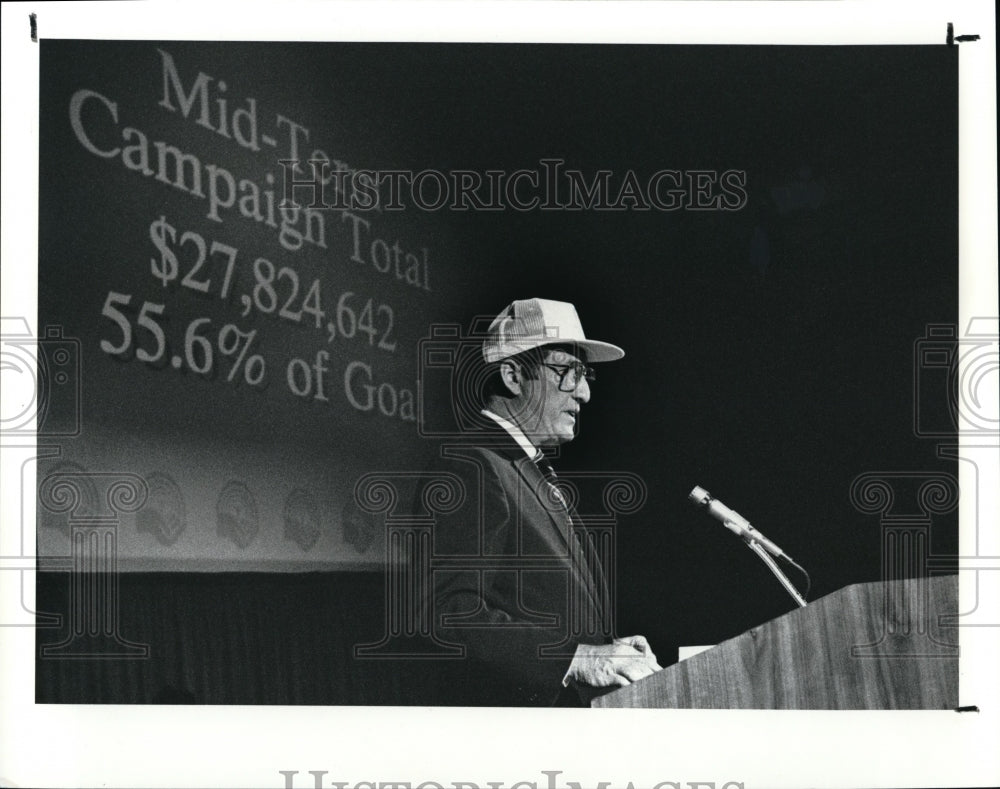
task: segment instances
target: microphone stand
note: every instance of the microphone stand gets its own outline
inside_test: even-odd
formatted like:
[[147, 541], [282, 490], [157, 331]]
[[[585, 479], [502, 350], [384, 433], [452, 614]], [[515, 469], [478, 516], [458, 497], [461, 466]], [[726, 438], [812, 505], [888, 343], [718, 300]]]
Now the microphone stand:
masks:
[[757, 554], [771, 570], [795, 601], [800, 607], [804, 607], [808, 604], [787, 577], [778, 566], [771, 556], [762, 548], [756, 540], [751, 537], [745, 537], [744, 539], [749, 548]]

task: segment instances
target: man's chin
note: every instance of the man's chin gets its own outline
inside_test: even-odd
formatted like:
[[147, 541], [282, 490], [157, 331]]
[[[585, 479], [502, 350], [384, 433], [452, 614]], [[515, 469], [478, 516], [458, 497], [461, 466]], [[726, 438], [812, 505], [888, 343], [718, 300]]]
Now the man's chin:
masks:
[[560, 433], [534, 437], [533, 443], [537, 446], [541, 447], [554, 446], [567, 443], [575, 438], [575, 433], [571, 432], [567, 433]]
[[557, 435], [554, 439], [554, 443], [558, 444], [562, 444], [567, 443], [573, 440], [576, 436], [575, 431], [568, 431], [570, 432], [561, 433]]

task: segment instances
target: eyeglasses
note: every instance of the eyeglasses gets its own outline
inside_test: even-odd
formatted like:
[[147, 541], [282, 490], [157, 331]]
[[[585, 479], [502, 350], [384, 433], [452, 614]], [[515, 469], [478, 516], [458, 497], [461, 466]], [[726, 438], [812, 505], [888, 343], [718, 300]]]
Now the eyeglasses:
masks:
[[592, 383], [596, 381], [596, 370], [578, 361], [571, 364], [561, 365], [543, 363], [543, 366], [553, 370], [559, 377], [559, 390], [569, 392], [575, 391], [582, 379], [586, 379], [588, 383]]

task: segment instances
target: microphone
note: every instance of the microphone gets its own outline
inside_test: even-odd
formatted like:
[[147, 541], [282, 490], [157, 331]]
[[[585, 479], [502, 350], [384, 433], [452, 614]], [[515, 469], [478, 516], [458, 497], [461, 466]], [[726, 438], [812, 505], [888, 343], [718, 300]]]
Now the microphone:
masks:
[[757, 543], [775, 557], [783, 558], [794, 563], [790, 556], [786, 554], [774, 543], [765, 537], [758, 531], [744, 518], [718, 500], [713, 498], [705, 489], [695, 485], [688, 497], [695, 505], [706, 507], [709, 514], [720, 522], [727, 528], [748, 542], [752, 541]]

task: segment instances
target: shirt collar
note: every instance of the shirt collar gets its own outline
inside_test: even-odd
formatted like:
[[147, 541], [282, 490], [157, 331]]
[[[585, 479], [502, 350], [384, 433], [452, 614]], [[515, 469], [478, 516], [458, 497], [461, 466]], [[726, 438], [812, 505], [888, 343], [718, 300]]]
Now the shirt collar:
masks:
[[517, 444], [522, 448], [529, 458], [533, 460], [540, 454], [540, 450], [536, 448], [519, 427], [515, 424], [487, 409], [482, 409], [481, 413], [490, 418], [507, 431]]

